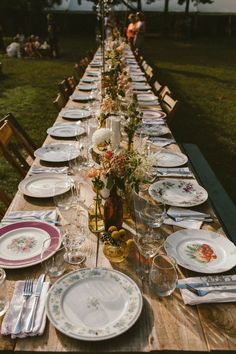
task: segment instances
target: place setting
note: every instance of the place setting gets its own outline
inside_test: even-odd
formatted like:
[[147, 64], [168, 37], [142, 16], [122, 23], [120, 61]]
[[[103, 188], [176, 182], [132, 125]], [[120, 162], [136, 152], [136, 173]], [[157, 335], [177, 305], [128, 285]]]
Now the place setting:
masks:
[[72, 159], [77, 158], [80, 154], [80, 150], [73, 145], [71, 144], [64, 144], [60, 143], [56, 144], [55, 143], [53, 144], [49, 144], [42, 147], [38, 149], [34, 152], [35, 157], [36, 157], [43, 161], [50, 162], [54, 162], [58, 163], [62, 162], [66, 162]]
[[77, 137], [81, 135], [85, 134], [85, 129], [82, 127], [76, 124], [57, 124], [52, 127], [47, 129], [47, 132], [50, 136], [60, 138], [70, 138]]
[[86, 119], [90, 117], [91, 116], [91, 112], [88, 109], [84, 108], [65, 108], [61, 110], [59, 114], [62, 118], [72, 120], [77, 120]]

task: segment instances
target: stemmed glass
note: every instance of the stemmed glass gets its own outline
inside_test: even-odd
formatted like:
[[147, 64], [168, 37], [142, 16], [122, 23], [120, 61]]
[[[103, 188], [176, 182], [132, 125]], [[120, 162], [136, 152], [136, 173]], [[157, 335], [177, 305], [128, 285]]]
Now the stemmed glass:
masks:
[[149, 271], [148, 266], [150, 259], [154, 257], [158, 253], [162, 247], [164, 243], [164, 237], [160, 227], [164, 220], [166, 213], [165, 205], [151, 200], [147, 199], [147, 196], [143, 196], [135, 192], [133, 192], [134, 207], [136, 227], [136, 235], [134, 236], [134, 240], [140, 253], [144, 257], [143, 262], [145, 267], [141, 271], [141, 275], [144, 279], [146, 273]]

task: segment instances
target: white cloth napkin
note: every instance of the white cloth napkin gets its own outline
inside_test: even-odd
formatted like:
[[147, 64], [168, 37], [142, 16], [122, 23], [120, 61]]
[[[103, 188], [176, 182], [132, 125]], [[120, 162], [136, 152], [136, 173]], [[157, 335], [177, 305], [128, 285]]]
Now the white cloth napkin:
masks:
[[[210, 292], [210, 293], [204, 296], [199, 296], [193, 293], [187, 289], [180, 289], [183, 300], [185, 304], [194, 305], [205, 303], [214, 303], [235, 302], [236, 300], [236, 286], [230, 286], [230, 289], [235, 289], [234, 292], [227, 291], [227, 292], [223, 290], [227, 288], [226, 286], [220, 286], [214, 287], [210, 286], [212, 287], [197, 288], [203, 290], [205, 290], [216, 289], [221, 291]], [[200, 282], [209, 281], [209, 277], [191, 277], [193, 278], [189, 278], [183, 279], [178, 281], [179, 284], [188, 283], [198, 283]], [[211, 281], [215, 280], [218, 281], [229, 280], [229, 277], [230, 276], [222, 276], [215, 278], [211, 275]], [[230, 277], [232, 280], [236, 280], [236, 275], [231, 275]]]
[[52, 167], [36, 166], [32, 166], [32, 167], [29, 174], [30, 175], [45, 173], [54, 173], [63, 174], [67, 174], [68, 170], [68, 167], [60, 167], [56, 168]]
[[52, 209], [54, 210], [47, 210], [27, 211], [17, 211], [11, 212], [4, 216], [4, 217], [1, 221], [2, 224], [8, 224], [21, 221], [32, 220], [39, 220], [55, 224], [57, 219], [57, 213], [56, 209]]
[[[200, 229], [203, 222], [203, 221], [194, 220], [188, 219], [190, 220], [177, 221], [179, 222], [172, 220], [170, 217], [166, 216], [168, 217], [164, 220], [164, 224], [178, 226], [183, 228], [192, 229]], [[199, 216], [203, 216], [204, 214], [193, 210], [180, 208], [178, 207], [170, 207], [168, 210], [168, 214], [173, 215], [173, 216], [179, 213], [188, 216], [189, 214]]]
[[[18, 315], [21, 309], [23, 302], [23, 295], [24, 281], [17, 281], [15, 287], [14, 293], [8, 310], [6, 313], [2, 323], [1, 330], [1, 335], [11, 335], [11, 338], [17, 338], [15, 337], [24, 338], [30, 336], [35, 336], [42, 335], [44, 331], [46, 323], [46, 316], [45, 305], [47, 293], [49, 287], [49, 283], [45, 282], [39, 299], [36, 311], [35, 321], [33, 331], [29, 333], [25, 333], [24, 330], [28, 316], [30, 312], [34, 298], [34, 294], [26, 301], [25, 308], [22, 315], [22, 332], [16, 335], [12, 334], [16, 321]], [[34, 282], [34, 289], [36, 285], [36, 282]]]

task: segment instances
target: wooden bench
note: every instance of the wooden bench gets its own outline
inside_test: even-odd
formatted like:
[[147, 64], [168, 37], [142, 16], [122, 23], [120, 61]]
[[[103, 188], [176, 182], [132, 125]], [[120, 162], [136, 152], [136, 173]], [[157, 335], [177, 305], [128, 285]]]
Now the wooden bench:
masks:
[[190, 164], [195, 175], [198, 181], [208, 192], [210, 201], [221, 223], [222, 227], [230, 240], [236, 245], [236, 207], [235, 205], [221, 184], [201, 152], [197, 145], [193, 144], [182, 143], [180, 146], [184, 153], [188, 156]]

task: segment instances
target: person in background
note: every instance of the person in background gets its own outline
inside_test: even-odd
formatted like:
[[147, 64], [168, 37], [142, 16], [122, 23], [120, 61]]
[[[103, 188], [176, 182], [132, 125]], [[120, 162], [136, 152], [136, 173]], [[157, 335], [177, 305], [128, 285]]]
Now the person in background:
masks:
[[144, 19], [144, 14], [141, 12], [137, 12], [136, 15], [136, 21], [137, 19], [136, 26], [136, 30], [134, 40], [134, 47], [139, 49], [139, 51], [142, 51], [142, 49], [146, 27]]
[[126, 32], [126, 36], [129, 44], [130, 44], [131, 48], [133, 48], [133, 44], [135, 36], [136, 28], [136, 18], [135, 14], [130, 14], [128, 17], [128, 18], [130, 22], [127, 28]]
[[58, 58], [59, 56], [58, 42], [57, 29], [56, 23], [54, 19], [54, 17], [52, 13], [48, 13], [47, 15], [48, 37], [50, 47], [51, 55], [54, 58]]
[[14, 57], [21, 58], [21, 54], [20, 45], [19, 41], [17, 37], [14, 37], [13, 42], [7, 46], [6, 51], [7, 56], [12, 57]]

